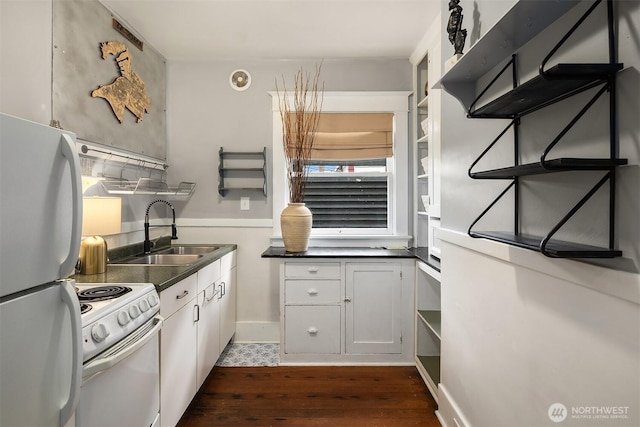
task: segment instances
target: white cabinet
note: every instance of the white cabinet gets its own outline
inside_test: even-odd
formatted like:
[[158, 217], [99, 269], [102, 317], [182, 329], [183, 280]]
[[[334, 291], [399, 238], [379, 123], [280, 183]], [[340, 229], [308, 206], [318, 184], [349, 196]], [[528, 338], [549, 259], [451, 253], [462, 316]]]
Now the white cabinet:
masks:
[[318, 259], [284, 260], [281, 264], [281, 363], [404, 363], [413, 361], [413, 319], [408, 313], [412, 312], [413, 298], [414, 259], [396, 260], [379, 259], [363, 261], [351, 259]]
[[441, 330], [441, 309], [440, 272], [433, 267], [421, 261], [417, 261], [416, 286], [416, 302], [415, 317], [416, 321], [415, 356], [416, 367], [434, 398], [438, 403], [438, 385], [440, 381], [440, 352]]
[[346, 268], [346, 294], [345, 298], [346, 340], [346, 353], [372, 354], [377, 353], [401, 353], [402, 349], [401, 306], [402, 288], [401, 268], [399, 263], [347, 263]]
[[222, 274], [218, 297], [220, 301], [220, 348], [223, 349], [229, 342], [235, 333], [236, 329], [236, 311], [237, 289], [236, 279], [237, 275], [236, 268], [236, 250], [224, 256], [221, 260], [221, 266]]
[[198, 273], [198, 296], [197, 300], [198, 308], [197, 337], [197, 388], [200, 387], [214, 366], [221, 352], [219, 320], [220, 316], [220, 302], [218, 297], [220, 290], [218, 285], [220, 280], [221, 271], [220, 260], [217, 260], [202, 269]]
[[161, 411], [161, 426], [175, 426], [197, 391], [196, 374], [197, 358], [196, 354], [197, 338], [197, 302], [196, 298], [197, 284], [197, 275], [193, 274], [160, 294], [161, 306], [160, 311], [165, 320], [160, 335], [161, 350], [160, 357]]
[[236, 283], [235, 250], [160, 293], [161, 306], [160, 311], [165, 320], [160, 336], [161, 348], [160, 361], [161, 391], [161, 426], [172, 426], [176, 425], [198, 390], [213, 368], [223, 348], [235, 332], [236, 310]]

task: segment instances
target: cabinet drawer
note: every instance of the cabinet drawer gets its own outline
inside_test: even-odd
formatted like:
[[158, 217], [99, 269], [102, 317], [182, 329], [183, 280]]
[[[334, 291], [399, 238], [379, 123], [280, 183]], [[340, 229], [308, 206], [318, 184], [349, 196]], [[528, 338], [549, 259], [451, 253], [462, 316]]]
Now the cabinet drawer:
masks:
[[285, 280], [285, 304], [327, 305], [336, 305], [340, 303], [340, 290], [341, 280]]
[[197, 274], [193, 274], [165, 290], [160, 293], [160, 315], [166, 319], [195, 297], [197, 292]]
[[340, 344], [341, 340], [340, 325], [340, 306], [286, 306], [285, 311], [285, 353], [326, 353], [338, 354], [341, 350]]
[[197, 279], [198, 283], [197, 290], [198, 294], [204, 290], [209, 286], [221, 278], [221, 261], [217, 260], [203, 268], [197, 272]]
[[285, 277], [315, 278], [319, 277], [326, 278], [339, 278], [341, 273], [341, 264], [338, 262], [314, 262], [296, 263], [286, 262], [284, 267], [285, 271], [284, 270]]

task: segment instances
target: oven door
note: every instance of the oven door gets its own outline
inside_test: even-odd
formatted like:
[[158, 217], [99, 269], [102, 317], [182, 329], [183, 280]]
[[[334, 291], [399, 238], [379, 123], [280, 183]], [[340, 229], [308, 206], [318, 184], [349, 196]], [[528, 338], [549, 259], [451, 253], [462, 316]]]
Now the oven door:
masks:
[[162, 325], [162, 318], [158, 315], [119, 343], [84, 364], [83, 371], [83, 381], [80, 392], [80, 398], [76, 412], [76, 427], [151, 426], [159, 425], [159, 332]]

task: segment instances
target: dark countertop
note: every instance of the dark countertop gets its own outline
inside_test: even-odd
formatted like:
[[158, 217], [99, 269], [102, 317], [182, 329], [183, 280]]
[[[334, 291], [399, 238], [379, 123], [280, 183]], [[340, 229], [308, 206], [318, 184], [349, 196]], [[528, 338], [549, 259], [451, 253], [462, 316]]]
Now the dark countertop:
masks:
[[[118, 264], [118, 260], [123, 258], [114, 256], [115, 261], [107, 264], [107, 271], [102, 274], [85, 275], [77, 274], [73, 277], [77, 283], [153, 283], [156, 287], [157, 291], [160, 292], [164, 290], [231, 252], [237, 249], [237, 244], [211, 244], [219, 247], [218, 249], [208, 254], [204, 254], [202, 258], [194, 264], [181, 266], [155, 265], [123, 264]], [[198, 244], [191, 245], [185, 244], [179, 244], [182, 246], [203, 246]], [[165, 247], [158, 247], [159, 251]], [[111, 252], [108, 259], [112, 259]]]
[[367, 248], [365, 247], [358, 248], [350, 247], [313, 247], [304, 252], [291, 253], [285, 251], [284, 247], [270, 247], [262, 253], [262, 258], [367, 258], [371, 257], [394, 258], [415, 258], [415, 255], [406, 249]]
[[439, 260], [429, 256], [427, 248], [389, 249], [384, 248], [352, 247], [310, 247], [306, 252], [292, 253], [287, 253], [283, 247], [272, 247], [266, 249], [261, 256], [264, 258], [305, 259], [303, 258], [416, 258], [426, 263], [438, 271], [440, 271], [440, 264]]

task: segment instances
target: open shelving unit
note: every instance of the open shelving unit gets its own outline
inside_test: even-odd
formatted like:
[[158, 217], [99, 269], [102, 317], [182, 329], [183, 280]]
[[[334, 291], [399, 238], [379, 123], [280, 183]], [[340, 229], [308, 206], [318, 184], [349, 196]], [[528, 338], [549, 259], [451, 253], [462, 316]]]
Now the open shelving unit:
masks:
[[[471, 165], [467, 174], [474, 179], [503, 179], [512, 181], [498, 196], [469, 226], [468, 233], [471, 237], [484, 238], [540, 252], [549, 257], [590, 258], [610, 258], [622, 256], [622, 252], [615, 249], [615, 176], [617, 167], [627, 164], [627, 159], [618, 158], [616, 95], [616, 74], [623, 69], [623, 64], [617, 62], [613, 14], [613, 0], [596, 0], [576, 21], [555, 46], [551, 48], [539, 67], [539, 75], [518, 85], [517, 50], [579, 2], [571, 0], [563, 2], [521, 0], [441, 79], [440, 85], [462, 103], [469, 118], [510, 119], [509, 124], [489, 145]], [[533, 175], [557, 173], [568, 171], [603, 171], [603, 176], [551, 229], [546, 235], [533, 236], [520, 233], [520, 178]], [[542, 152], [538, 162], [519, 164], [519, 127], [524, 116], [591, 89], [592, 97]], [[549, 158], [552, 150], [605, 92], [609, 94], [609, 126], [608, 157], [601, 158], [573, 157]], [[607, 7], [608, 49], [609, 62], [605, 63], [561, 63], [547, 69], [548, 62], [601, 3]], [[607, 247], [557, 240], [554, 236], [604, 185], [608, 184], [609, 243]], [[513, 232], [493, 231], [475, 231], [474, 227], [510, 189], [514, 191], [514, 217]], [[473, 169], [478, 163], [511, 128], [514, 136], [514, 164], [508, 167], [479, 171]], [[492, 86], [508, 69], [512, 72], [512, 89], [483, 105], [477, 106]], [[506, 64], [484, 88], [476, 92], [476, 82], [507, 58]], [[499, 40], [511, 49], [496, 49], [490, 44]], [[516, 23], [525, 21], [532, 24], [525, 27]]]
[[[230, 190], [260, 191], [266, 198], [267, 194], [266, 147], [261, 151], [257, 152], [246, 152], [224, 151], [224, 146], [219, 149], [219, 165], [218, 169], [219, 177], [218, 192], [224, 198]], [[261, 180], [261, 186], [247, 186], [234, 183], [243, 180], [256, 178]]]
[[417, 369], [434, 398], [438, 402], [438, 385], [440, 381], [440, 353], [441, 331], [441, 304], [440, 281], [440, 271], [436, 266], [422, 261], [417, 261], [416, 284], [416, 335], [415, 339], [416, 353], [415, 360]]

